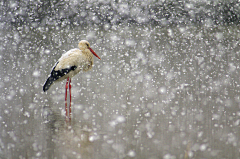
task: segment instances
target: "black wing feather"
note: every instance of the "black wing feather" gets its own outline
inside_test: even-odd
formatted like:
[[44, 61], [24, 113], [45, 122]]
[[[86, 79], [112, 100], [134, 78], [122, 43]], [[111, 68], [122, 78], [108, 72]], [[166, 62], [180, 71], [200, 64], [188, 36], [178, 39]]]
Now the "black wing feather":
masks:
[[43, 87], [43, 90], [44, 92], [48, 90], [53, 82], [57, 80], [67, 74], [71, 71], [75, 70], [77, 67], [78, 66], [71, 66], [71, 67], [55, 71], [56, 70], [54, 70], [57, 65], [59, 62], [57, 62], [52, 70], [52, 71], [49, 78], [48, 78]]

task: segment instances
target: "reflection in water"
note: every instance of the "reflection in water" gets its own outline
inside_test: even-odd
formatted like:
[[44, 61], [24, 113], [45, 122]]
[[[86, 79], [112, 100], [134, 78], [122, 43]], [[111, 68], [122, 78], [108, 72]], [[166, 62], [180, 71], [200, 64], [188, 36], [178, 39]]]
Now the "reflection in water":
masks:
[[[0, 32], [3, 42], [0, 67], [1, 74], [1, 119], [0, 158], [8, 158], [125, 158], [236, 158], [239, 154], [239, 101], [239, 35], [238, 28], [233, 26], [225, 27], [221, 26], [208, 28], [208, 26], [174, 26], [167, 28], [161, 28], [157, 26], [124, 26], [118, 25], [106, 30], [94, 27], [83, 28], [64, 28], [60, 30], [43, 27], [33, 30], [27, 26], [15, 28], [12, 30], [4, 29]], [[74, 77], [72, 95], [73, 123], [69, 129], [64, 121], [64, 83], [54, 84], [47, 94], [42, 91], [42, 85], [52, 66], [65, 50], [77, 47], [77, 42], [85, 38], [91, 43], [94, 50], [103, 60], [96, 60], [92, 71]]]
[[93, 151], [93, 147], [92, 142], [94, 139], [94, 135], [92, 135], [92, 129], [87, 126], [88, 125], [83, 125], [83, 127], [81, 127], [78, 123], [74, 122], [69, 123], [69, 122], [66, 123], [64, 118], [60, 115], [54, 112], [48, 110], [44, 110], [46, 111], [45, 117], [47, 118], [46, 122], [49, 130], [50, 128], [47, 145], [48, 154], [48, 158], [55, 158], [53, 157], [62, 158], [92, 158]]

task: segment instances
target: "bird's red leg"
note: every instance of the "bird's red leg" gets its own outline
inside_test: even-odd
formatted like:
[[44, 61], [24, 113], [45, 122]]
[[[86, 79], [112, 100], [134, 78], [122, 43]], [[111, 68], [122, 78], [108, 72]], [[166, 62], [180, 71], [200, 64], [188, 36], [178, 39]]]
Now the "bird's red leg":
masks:
[[70, 98], [69, 111], [69, 121], [71, 121], [71, 114], [72, 116], [71, 109], [71, 77], [69, 80], [69, 94]]
[[68, 86], [69, 78], [68, 76], [67, 81], [65, 87], [65, 106], [66, 118], [66, 122], [68, 119], [68, 112], [67, 99], [67, 92]]

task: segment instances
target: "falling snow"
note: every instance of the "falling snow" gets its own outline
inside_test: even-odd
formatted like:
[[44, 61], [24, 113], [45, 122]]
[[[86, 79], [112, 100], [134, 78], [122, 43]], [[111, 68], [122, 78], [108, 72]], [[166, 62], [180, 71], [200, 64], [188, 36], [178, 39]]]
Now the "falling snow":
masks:
[[[240, 154], [239, 148], [240, 144], [239, 136], [240, 114], [240, 59], [239, 2], [235, 0], [228, 2], [221, 0], [211, 1], [153, 1], [127, 0], [111, 1], [107, 0], [69, 1], [22, 1], [9, 0], [0, 3], [1, 14], [0, 19], [0, 38], [1, 42], [0, 51], [1, 78], [0, 85], [1, 90], [0, 133], [0, 158], [162, 158], [166, 159], [189, 158], [238, 158]], [[54, 84], [47, 93], [42, 91], [42, 86], [56, 62], [66, 51], [76, 48], [79, 41], [84, 39], [88, 40], [93, 50], [100, 56], [101, 60], [94, 57], [94, 64], [91, 72], [82, 72], [72, 78], [72, 120], [71, 124], [65, 122], [65, 110], [64, 105], [65, 81]]]

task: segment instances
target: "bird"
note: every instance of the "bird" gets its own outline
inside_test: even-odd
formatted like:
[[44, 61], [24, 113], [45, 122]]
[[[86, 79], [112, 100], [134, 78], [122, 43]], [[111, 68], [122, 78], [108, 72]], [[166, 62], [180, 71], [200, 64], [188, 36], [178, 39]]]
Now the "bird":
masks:
[[[71, 120], [71, 78], [80, 72], [84, 72], [88, 71], [92, 68], [93, 62], [93, 55], [97, 57], [97, 58], [101, 60], [101, 59], [91, 48], [89, 42], [85, 40], [81, 40], [78, 45], [79, 48], [72, 49], [63, 54], [58, 60], [55, 64], [49, 76], [43, 86], [43, 91], [46, 92], [50, 87], [53, 83], [61, 81], [67, 79], [65, 87], [65, 101], [66, 121], [68, 117]], [[69, 116], [68, 116], [67, 97], [67, 89], [69, 88], [70, 101], [69, 108]]]

